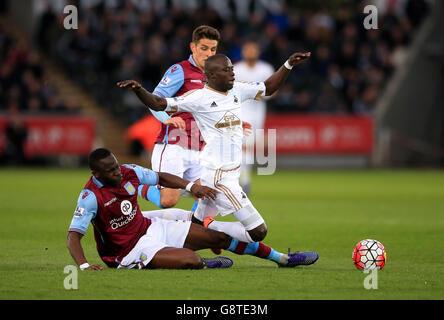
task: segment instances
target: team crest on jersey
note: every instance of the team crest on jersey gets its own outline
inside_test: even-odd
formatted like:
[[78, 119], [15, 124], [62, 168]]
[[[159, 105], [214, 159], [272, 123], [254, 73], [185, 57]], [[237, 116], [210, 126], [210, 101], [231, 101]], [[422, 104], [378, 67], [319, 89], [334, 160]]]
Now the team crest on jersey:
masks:
[[136, 191], [135, 187], [130, 183], [132, 182], [127, 182], [124, 186], [125, 190], [129, 193], [127, 194], [134, 195]]
[[143, 262], [147, 260], [148, 258], [146, 254], [145, 253], [141, 253], [140, 257], [139, 258], [140, 262]]

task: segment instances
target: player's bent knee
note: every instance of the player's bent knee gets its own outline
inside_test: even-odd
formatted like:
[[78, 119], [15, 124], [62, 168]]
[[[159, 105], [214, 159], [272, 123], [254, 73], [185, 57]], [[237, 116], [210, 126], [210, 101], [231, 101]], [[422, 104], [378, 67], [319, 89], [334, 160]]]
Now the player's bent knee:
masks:
[[182, 264], [181, 269], [199, 269], [203, 268], [203, 263], [202, 259], [199, 255], [195, 254], [193, 255], [189, 255], [181, 261]]
[[261, 224], [261, 225], [249, 231], [248, 232], [251, 238], [254, 242], [259, 242], [265, 239], [267, 232], [268, 231], [266, 226], [264, 225], [266, 224]]

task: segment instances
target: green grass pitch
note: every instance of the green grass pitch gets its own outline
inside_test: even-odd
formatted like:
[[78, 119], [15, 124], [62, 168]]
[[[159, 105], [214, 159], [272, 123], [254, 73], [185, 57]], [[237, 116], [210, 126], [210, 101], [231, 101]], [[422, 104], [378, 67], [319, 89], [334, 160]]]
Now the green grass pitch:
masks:
[[[124, 270], [106, 269], [100, 272], [86, 271], [78, 272], [78, 290], [65, 290], [64, 283], [66, 266], [74, 263], [66, 247], [66, 235], [80, 191], [89, 177], [89, 170], [0, 169], [1, 220], [0, 229], [0, 299], [194, 299], [280, 299], [444, 299], [444, 171], [381, 171], [377, 170], [299, 171], [280, 171], [271, 176], [254, 176], [252, 202], [266, 220], [269, 230], [264, 242], [279, 251], [286, 253], [289, 247], [293, 250], [315, 250], [321, 255], [314, 266], [280, 269], [274, 263], [253, 257], [235, 255], [225, 251], [224, 254], [234, 260], [234, 267], [222, 270]], [[354, 245], [365, 238], [373, 238], [382, 242], [386, 248], [388, 257], [386, 267], [378, 273], [377, 290], [364, 289], [365, 274], [354, 267], [351, 258]], [[82, 242], [89, 263], [101, 263], [96, 251], [91, 226]], [[191, 208], [191, 199], [182, 199], [178, 207]], [[140, 200], [142, 210], [155, 209], [152, 204]], [[198, 252], [205, 257], [213, 256], [209, 249]]]

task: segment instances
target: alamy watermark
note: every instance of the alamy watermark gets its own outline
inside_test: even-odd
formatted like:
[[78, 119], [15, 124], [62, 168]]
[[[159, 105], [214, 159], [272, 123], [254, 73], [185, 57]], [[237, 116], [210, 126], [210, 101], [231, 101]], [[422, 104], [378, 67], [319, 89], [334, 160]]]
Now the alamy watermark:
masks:
[[[63, 22], [64, 28], [67, 30], [78, 29], [78, 8], [74, 5], [66, 5], [63, 10], [63, 12], [66, 16]], [[368, 15], [364, 19], [363, 24], [364, 28], [368, 30], [374, 29], [378, 29], [378, 8], [374, 5], [366, 5], [363, 10], [363, 13]]]
[[374, 290], [378, 289], [378, 269], [376, 268], [371, 270], [367, 269], [363, 270], [364, 274], [368, 274], [370, 275], [366, 276], [363, 282], [363, 285], [365, 289], [370, 290]]
[[76, 6], [74, 5], [66, 5], [63, 10], [63, 13], [67, 16], [64, 18], [63, 25], [66, 30], [73, 30], [71, 29], [77, 30], [78, 28], [78, 10]]
[[363, 25], [366, 30], [377, 29], [378, 29], [378, 10], [376, 6], [374, 5], [366, 5], [364, 8], [363, 13], [368, 15], [364, 18]]
[[68, 274], [64, 279], [63, 284], [65, 289], [68, 290], [77, 290], [78, 288], [78, 269], [76, 266], [72, 265], [66, 265], [64, 269], [64, 274]]

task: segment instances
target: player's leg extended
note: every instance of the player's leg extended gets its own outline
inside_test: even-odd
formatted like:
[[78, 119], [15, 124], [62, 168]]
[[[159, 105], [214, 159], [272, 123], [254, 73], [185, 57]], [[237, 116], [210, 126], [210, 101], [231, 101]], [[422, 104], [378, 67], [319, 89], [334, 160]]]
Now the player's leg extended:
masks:
[[253, 242], [262, 241], [265, 237], [267, 233], [267, 228], [261, 216], [257, 211], [252, 214], [249, 209], [243, 208], [233, 214], [236, 218], [243, 222], [231, 222], [217, 221], [210, 215], [205, 216], [203, 213], [204, 211], [205, 203], [211, 201], [206, 199], [200, 201], [197, 209], [192, 218], [193, 222], [203, 225], [203, 224], [210, 229], [228, 234], [232, 237], [245, 242]]
[[297, 265], [304, 264], [306, 265], [314, 263], [317, 259], [317, 254], [312, 252], [307, 252], [290, 254], [288, 255], [277, 251], [261, 242], [249, 243], [237, 240], [224, 233], [205, 228], [197, 224], [192, 223], [188, 234], [184, 244], [184, 248], [188, 248], [192, 250], [198, 250], [212, 248], [220, 248], [225, 249], [239, 255], [250, 255], [276, 262], [279, 266], [286, 267], [293, 267]]

